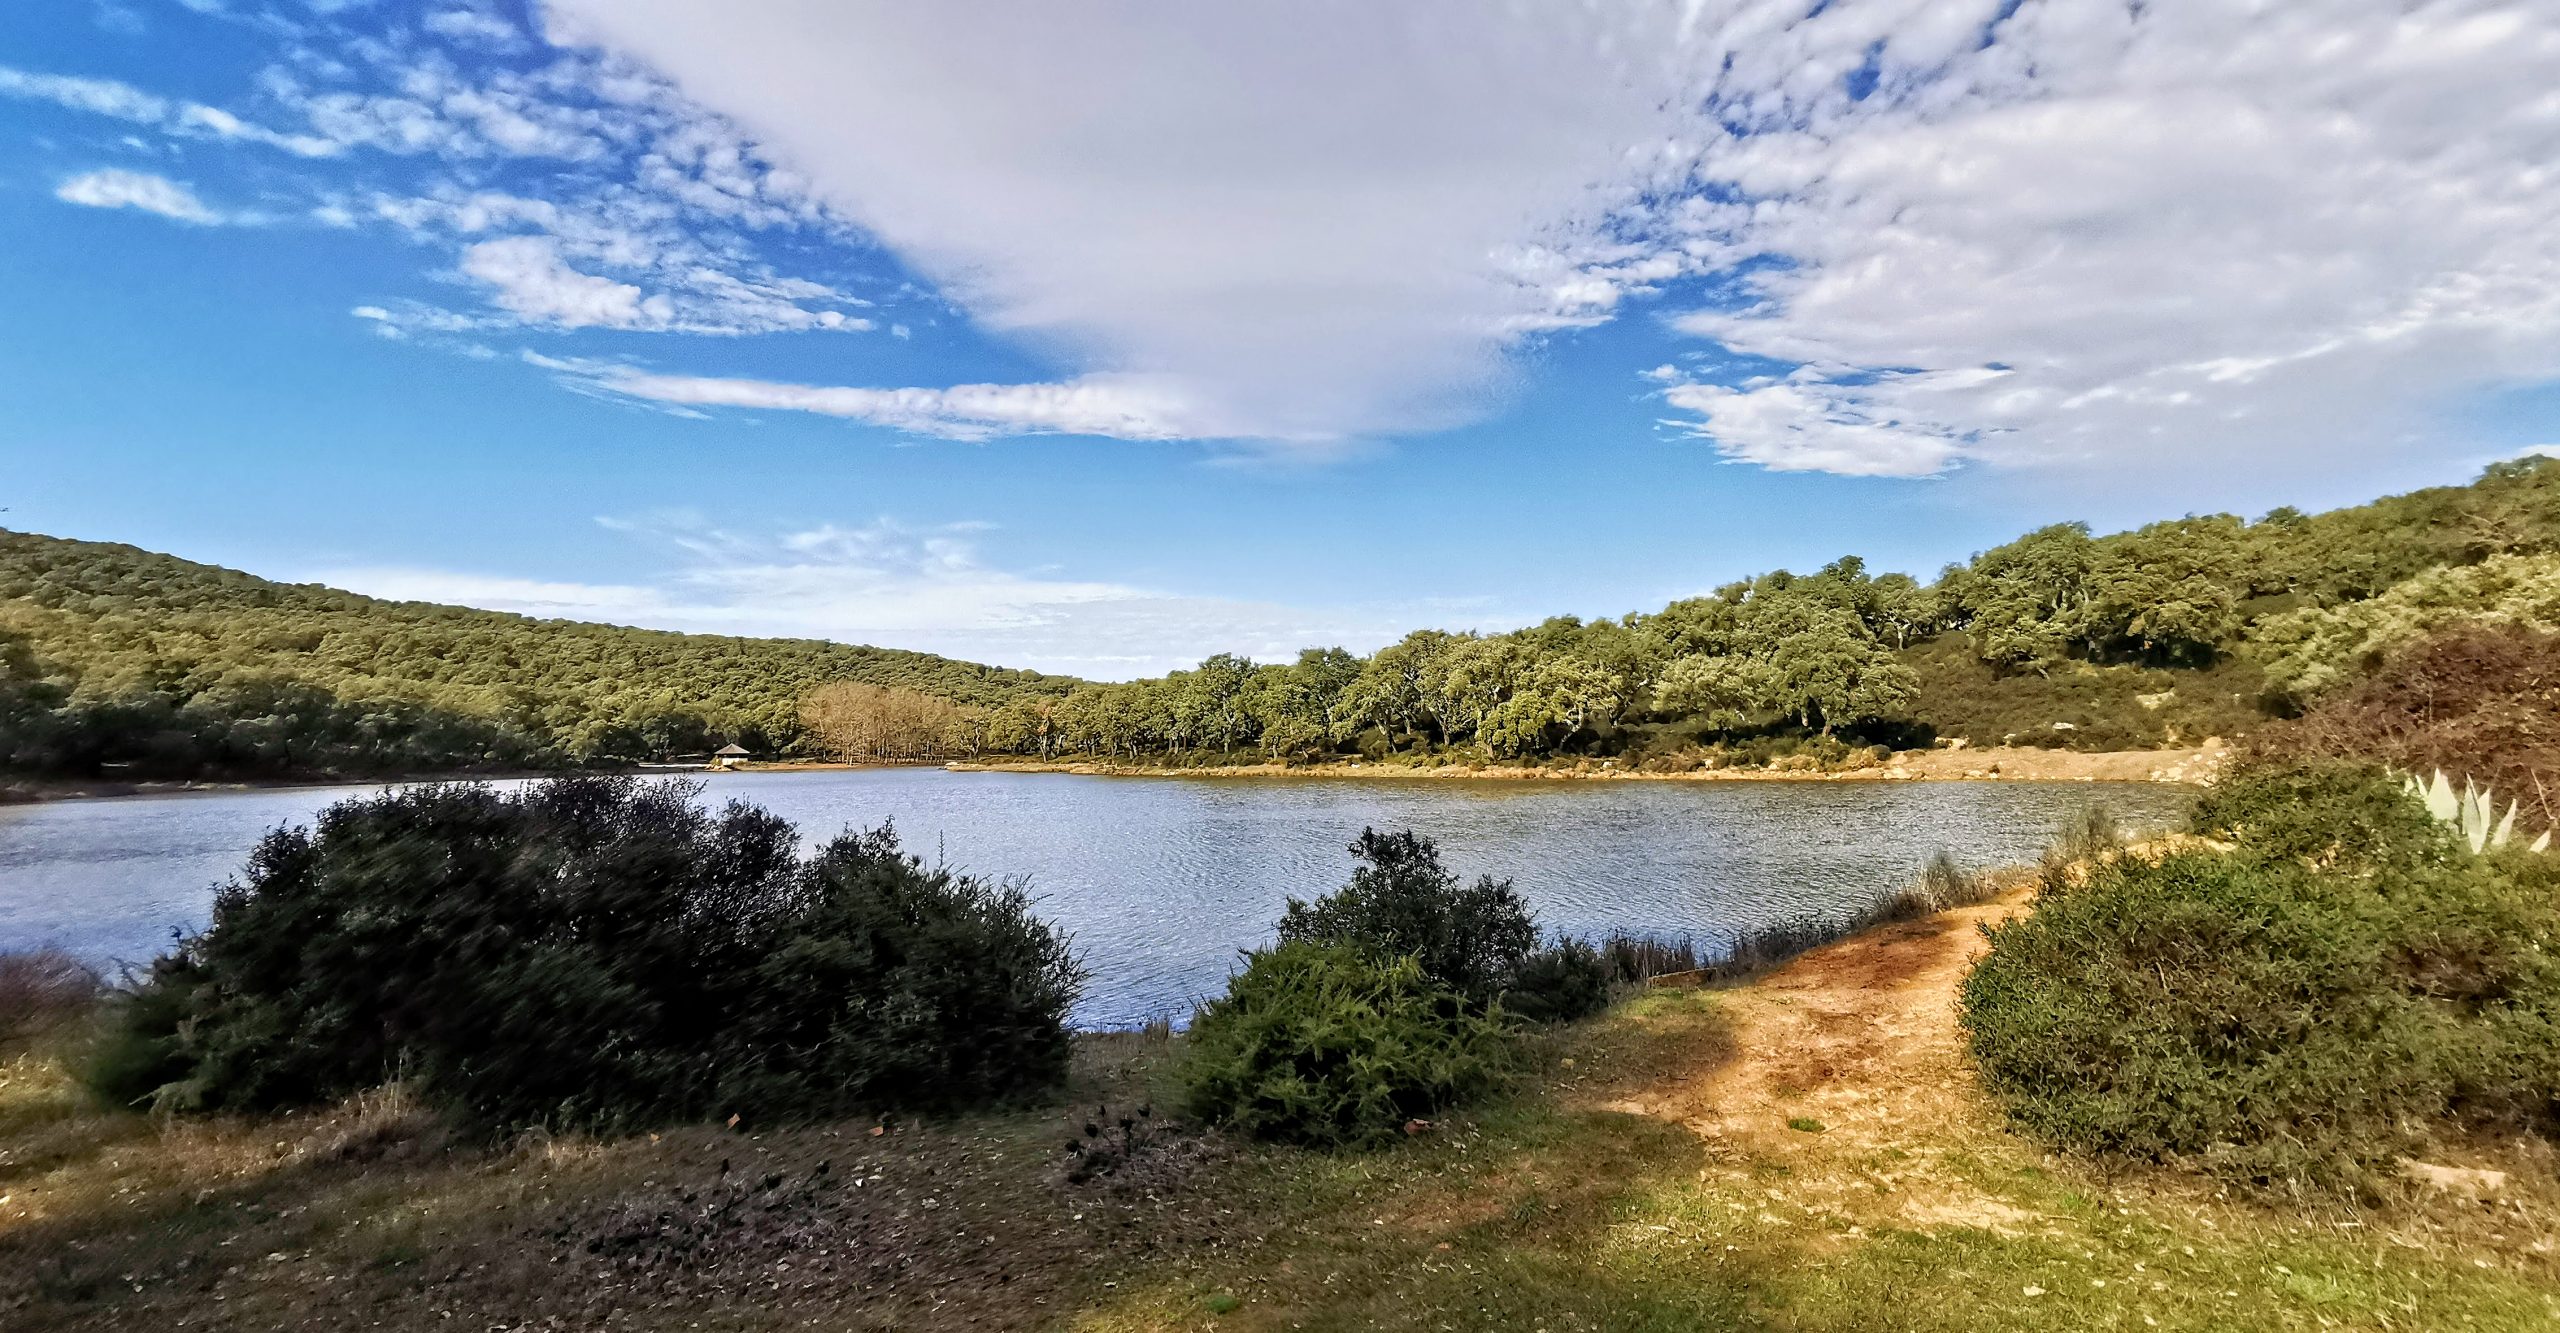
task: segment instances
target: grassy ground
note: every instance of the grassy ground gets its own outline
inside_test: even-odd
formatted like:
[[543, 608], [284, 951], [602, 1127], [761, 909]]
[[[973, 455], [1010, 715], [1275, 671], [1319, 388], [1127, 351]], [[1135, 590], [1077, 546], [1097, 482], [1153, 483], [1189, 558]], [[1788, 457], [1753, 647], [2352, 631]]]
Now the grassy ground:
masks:
[[0, 1070], [0, 1327], [31, 1332], [72, 1328], [1281, 1329], [2549, 1329], [2560, 1323], [2560, 1263], [2550, 1161], [2510, 1155], [2515, 1180], [2496, 1202], [2414, 1197], [2379, 1211], [2285, 1208], [2228, 1198], [2164, 1172], [2107, 1178], [2009, 1136], [1968, 1090], [1946, 999], [1991, 907], [1881, 929], [1821, 950], [1752, 985], [1724, 991], [1657, 991], [1554, 1040], [1516, 1097], [1373, 1154], [1333, 1156], [1230, 1145], [1176, 1126], [1161, 1112], [1166, 1045], [1131, 1036], [1087, 1042], [1070, 1104], [934, 1125], [861, 1124], [761, 1133], [751, 1121], [607, 1143], [531, 1140], [493, 1151], [443, 1144], [431, 1121], [387, 1096], [318, 1116], [168, 1125], [89, 1107], [46, 1053], [21, 1054]]

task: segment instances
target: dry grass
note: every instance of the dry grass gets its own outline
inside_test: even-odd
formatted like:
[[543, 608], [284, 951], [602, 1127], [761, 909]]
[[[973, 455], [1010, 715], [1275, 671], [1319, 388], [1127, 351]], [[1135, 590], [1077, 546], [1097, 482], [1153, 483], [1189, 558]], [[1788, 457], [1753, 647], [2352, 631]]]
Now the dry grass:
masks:
[[52, 1030], [86, 1015], [95, 1005], [104, 987], [98, 973], [67, 953], [53, 948], [0, 952], [0, 1052], [23, 1045]]

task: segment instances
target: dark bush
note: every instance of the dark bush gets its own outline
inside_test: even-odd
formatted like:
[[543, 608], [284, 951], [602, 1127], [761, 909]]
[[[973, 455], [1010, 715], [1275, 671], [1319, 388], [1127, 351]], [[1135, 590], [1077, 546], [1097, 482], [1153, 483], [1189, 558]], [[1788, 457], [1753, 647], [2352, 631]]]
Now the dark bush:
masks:
[[885, 829], [839, 837], [810, 860], [796, 920], [755, 967], [753, 990], [765, 999], [739, 1023], [743, 1077], [735, 1100], [761, 1109], [815, 1115], [895, 1096], [905, 1104], [947, 1107], [1002, 1100], [1062, 1083], [1072, 1049], [1065, 1020], [1085, 976], [1059, 935], [1033, 916], [1024, 890], [922, 865]]
[[1382, 958], [1413, 956], [1428, 979], [1481, 1006], [1494, 1000], [1538, 943], [1538, 931], [1529, 909], [1509, 881], [1483, 876], [1467, 887], [1441, 865], [1435, 843], [1412, 831], [1382, 834], [1366, 828], [1350, 849], [1362, 862], [1346, 887], [1311, 903], [1291, 898], [1277, 930], [1282, 941], [1352, 945]]
[[258, 845], [243, 876], [218, 892], [211, 926], [154, 967], [94, 1073], [108, 1095], [182, 1110], [315, 1104], [401, 1077], [431, 1100], [488, 1129], [545, 1124], [602, 1128], [730, 1113], [771, 1116], [961, 1103], [1054, 1085], [1064, 1071], [1064, 1018], [1081, 976], [1060, 938], [1029, 916], [1023, 895], [901, 856], [890, 831], [842, 837], [804, 864], [790, 824], [734, 802], [716, 817], [692, 805], [692, 788], [620, 778], [571, 778], [506, 793], [483, 785], [433, 786], [335, 804], [309, 829], [278, 829]]
[[1500, 999], [1505, 1010], [1531, 1023], [1571, 1022], [1597, 1014], [1609, 1007], [1615, 979], [1613, 966], [1592, 944], [1569, 937], [1526, 957]]
[[1990, 929], [1991, 950], [1963, 983], [1963, 1020], [1984, 1081], [2022, 1128], [2066, 1148], [2102, 1155], [2193, 1162], [2226, 1176], [2286, 1190], [2355, 1189], [2436, 1126], [2487, 1123], [2550, 1132], [2560, 1101], [2560, 1066], [2549, 1046], [2560, 1007], [2560, 883], [2547, 858], [2404, 857], [2391, 829], [2399, 817], [2369, 801], [2370, 791], [2324, 772], [2231, 792], [2205, 823], [2240, 833], [2242, 851], [2117, 857], [2092, 866], [2079, 886], [2042, 898], [2033, 914]]
[[188, 1077], [190, 1066], [179, 1035], [191, 1002], [196, 972], [173, 956], [157, 960], [141, 985], [112, 992], [108, 998], [105, 1021], [78, 1061], [78, 1076], [96, 1094], [115, 1107], [141, 1107], [155, 1102], [160, 1091]]
[[1328, 1146], [1368, 1143], [1393, 1137], [1405, 1123], [1479, 1095], [1496, 1084], [1512, 1055], [1511, 1027], [1499, 1007], [1482, 1011], [1431, 980], [1412, 956], [1386, 958], [1356, 946], [1298, 941], [1251, 954], [1225, 996], [1202, 1007], [1189, 1035], [1182, 1071], [1192, 1114], [1258, 1137]]
[[2268, 760], [2347, 759], [2378, 761], [2421, 774], [2441, 769], [2524, 803], [2523, 825], [2531, 829], [2560, 828], [2560, 636], [2513, 625], [2476, 624], [2449, 629], [2394, 653], [2363, 679], [2321, 701], [2301, 718], [2269, 727], [2250, 738], [2251, 751]]

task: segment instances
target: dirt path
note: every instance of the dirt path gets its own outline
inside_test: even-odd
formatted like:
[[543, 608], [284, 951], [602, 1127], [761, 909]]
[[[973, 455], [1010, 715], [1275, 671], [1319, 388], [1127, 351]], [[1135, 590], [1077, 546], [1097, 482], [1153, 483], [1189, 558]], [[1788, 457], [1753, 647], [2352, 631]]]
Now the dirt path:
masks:
[[1992, 903], [1871, 930], [1813, 951], [1754, 984], [1718, 994], [1719, 1008], [1731, 1024], [1731, 1057], [1693, 1069], [1664, 1071], [1650, 1084], [1605, 1108], [1675, 1121], [1707, 1141], [1711, 1169], [1746, 1175], [1784, 1168], [1792, 1202], [1830, 1206], [1878, 1221], [2010, 1229], [2035, 1220], [1974, 1188], [1946, 1159], [1975, 1147], [1999, 1150], [2023, 1146], [1999, 1128], [1965, 1064], [1955, 996], [1965, 971], [1985, 946], [1978, 926], [2025, 911], [2028, 891], [2021, 888]]
[[[1850, 1219], [1860, 1227], [1977, 1227], [2007, 1236], [2065, 1233], [2068, 1220], [2027, 1210], [2013, 1184], [2023, 1169], [2068, 1170], [2039, 1145], [2008, 1130], [1969, 1068], [1956, 1008], [1962, 979], [1988, 946], [1979, 927], [2028, 912], [2033, 889], [2024, 884], [1990, 903], [1867, 931], [1809, 953], [1755, 983], [1714, 994], [1729, 1042], [1713, 1058], [1656, 1068], [1641, 1083], [1616, 1087], [1601, 1108], [1674, 1122], [1697, 1134], [1707, 1150], [1703, 1176], [1750, 1183], [1773, 1211]], [[2335, 1212], [2328, 1225], [2363, 1230], [2394, 1247], [2548, 1271], [2560, 1229], [2560, 1195], [2552, 1192], [2552, 1149], [2528, 1142], [2504, 1145], [2473, 1164], [2498, 1167], [2516, 1184], [2491, 1208], [2456, 1194], [2422, 1195], [2386, 1213]], [[2252, 1207], [2199, 1177], [2145, 1170], [2098, 1187], [2140, 1198], [2153, 1214], [2231, 1233], [2284, 1234], [2303, 1220], [2301, 1211]]]
[[[1746, 1144], [1756, 1151], [1787, 1151], [1818, 1141], [1828, 1148], [1907, 1146], [1907, 1141], [1943, 1137], [1971, 1108], [1954, 1002], [1962, 977], [1984, 946], [1978, 926], [2025, 910], [2022, 890], [1992, 904], [1880, 928], [1819, 949], [1726, 998], [1726, 1010], [1737, 1027], [1735, 1059], [1671, 1090], [1685, 1122], [1705, 1135]], [[1820, 1136], [1788, 1128], [1788, 1119], [1809, 1116], [1824, 1123]]]

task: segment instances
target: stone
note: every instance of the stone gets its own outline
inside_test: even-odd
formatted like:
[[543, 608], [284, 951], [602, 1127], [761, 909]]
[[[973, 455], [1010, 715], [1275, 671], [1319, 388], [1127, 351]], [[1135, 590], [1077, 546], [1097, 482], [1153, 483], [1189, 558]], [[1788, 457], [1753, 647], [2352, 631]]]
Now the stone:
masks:
[[2503, 1191], [2507, 1178], [2506, 1172], [2482, 1168], [2463, 1168], [2423, 1162], [2404, 1158], [2399, 1163], [2402, 1174], [2413, 1182], [2439, 1192], [2468, 1198], [2485, 1200], [2496, 1196]]

